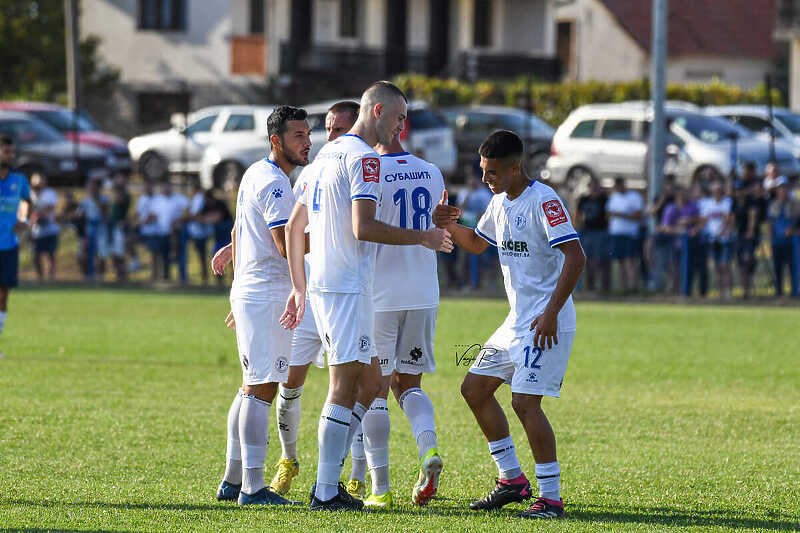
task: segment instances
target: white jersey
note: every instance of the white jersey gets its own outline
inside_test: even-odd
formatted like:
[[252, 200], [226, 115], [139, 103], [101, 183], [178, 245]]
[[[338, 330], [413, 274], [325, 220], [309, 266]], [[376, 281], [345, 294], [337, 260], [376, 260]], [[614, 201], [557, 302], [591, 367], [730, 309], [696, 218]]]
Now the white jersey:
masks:
[[[560, 198], [552, 188], [537, 181], [532, 181], [522, 194], [513, 200], [508, 199], [506, 193], [495, 195], [475, 230], [478, 235], [497, 247], [506, 290], [511, 311], [503, 325], [519, 336], [527, 334], [534, 319], [544, 311], [557, 284], [564, 262], [564, 254], [554, 247], [560, 243], [579, 239]], [[575, 331], [577, 319], [571, 294], [558, 314], [558, 331]]]
[[697, 205], [702, 218], [706, 219], [706, 223], [702, 232], [709, 237], [716, 238], [720, 236], [724, 226], [725, 218], [731, 213], [732, 207], [732, 200], [728, 197], [724, 197], [717, 201], [713, 197], [701, 198]]
[[278, 165], [266, 158], [251, 165], [244, 174], [238, 192], [235, 223], [236, 237], [234, 278], [231, 290], [231, 297], [265, 300], [285, 301], [291, 289], [287, 260], [280, 255], [271, 234], [271, 229], [286, 225], [293, 207], [293, 195], [290, 181]]
[[[431, 213], [444, 191], [444, 181], [441, 173], [437, 167], [407, 152], [381, 155], [381, 185], [382, 199], [376, 218], [389, 225], [421, 230], [428, 230], [431, 226]], [[439, 290], [436, 252], [421, 245], [396, 245], [378, 244], [375, 269], [374, 297], [375, 311], [392, 311], [431, 308], [439, 305]]]
[[158, 224], [157, 219], [145, 224], [145, 222], [151, 214], [155, 214], [152, 210], [152, 202], [155, 195], [148, 195], [144, 194], [139, 197], [136, 207], [137, 215], [142, 224], [141, 223], [140, 231], [143, 236], [150, 236], [155, 235], [158, 231]]
[[308, 169], [306, 192], [297, 199], [308, 207], [310, 239], [310, 277], [308, 283], [308, 291], [372, 294], [374, 273], [375, 251], [374, 243], [356, 240], [352, 227], [352, 201], [365, 198], [379, 203], [380, 191], [380, 161], [377, 153], [356, 135], [346, 134], [323, 146]]
[[642, 195], [638, 192], [633, 190], [629, 190], [621, 194], [615, 191], [611, 193], [607, 202], [606, 207], [609, 217], [609, 234], [614, 235], [624, 235], [632, 237], [638, 236], [639, 232], [639, 221], [616, 216], [615, 214], [629, 215], [644, 209], [644, 205]]

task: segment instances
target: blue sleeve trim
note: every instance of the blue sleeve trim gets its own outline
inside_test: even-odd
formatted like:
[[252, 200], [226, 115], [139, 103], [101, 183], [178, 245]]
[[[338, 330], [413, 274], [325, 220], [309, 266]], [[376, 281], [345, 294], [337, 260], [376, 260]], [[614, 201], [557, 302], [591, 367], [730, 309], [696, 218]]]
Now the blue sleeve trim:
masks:
[[497, 245], [496, 241], [493, 240], [489, 237], [483, 233], [476, 227], [475, 229], [475, 233], [482, 238], [492, 245], [496, 247]]
[[351, 200], [362, 199], [369, 199], [378, 202], [378, 198], [376, 196], [368, 194], [359, 194], [351, 196]]
[[552, 247], [556, 245], [567, 241], [579, 239], [578, 233], [573, 233], [566, 235], [562, 236], [549, 241], [549, 245]]
[[286, 225], [288, 223], [288, 219], [281, 219], [283, 220], [279, 220], [269, 223], [268, 225], [268, 229], [273, 229], [273, 228]]

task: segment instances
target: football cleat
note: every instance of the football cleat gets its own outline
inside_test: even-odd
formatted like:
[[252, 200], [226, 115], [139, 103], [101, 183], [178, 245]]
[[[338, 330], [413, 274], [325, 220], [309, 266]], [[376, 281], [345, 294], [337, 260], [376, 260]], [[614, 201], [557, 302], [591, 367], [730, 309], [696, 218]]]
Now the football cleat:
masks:
[[470, 507], [471, 510], [494, 510], [499, 509], [509, 503], [523, 501], [531, 498], [531, 489], [530, 484], [527, 479], [523, 477], [524, 483], [510, 483], [505, 480], [496, 479], [496, 487], [485, 498], [471, 502]]
[[239, 496], [241, 488], [241, 484], [235, 485], [223, 480], [220, 484], [217, 491], [216, 495], [216, 499], [220, 501], [236, 501]]
[[317, 511], [323, 510], [332, 511], [362, 511], [364, 504], [362, 501], [352, 497], [347, 491], [343, 483], [338, 483], [338, 491], [337, 495], [326, 501], [322, 501], [315, 496], [316, 482], [312, 485], [310, 493], [310, 511]]
[[299, 462], [295, 459], [281, 459], [276, 465], [278, 469], [270, 484], [270, 488], [277, 494], [283, 495], [289, 492], [293, 478], [297, 476], [299, 472]]
[[392, 506], [392, 495], [390, 490], [381, 495], [371, 495], [364, 500], [364, 507], [387, 508]]
[[412, 492], [412, 503], [420, 506], [428, 504], [435, 495], [438, 489], [439, 479], [440, 474], [443, 468], [443, 461], [436, 448], [431, 448], [421, 460], [419, 475]]
[[565, 512], [562, 500], [552, 500], [540, 497], [530, 506], [529, 509], [519, 514], [519, 517], [530, 519], [544, 519], [561, 518], [565, 516]]
[[356, 479], [350, 479], [346, 485], [346, 490], [352, 497], [363, 500], [364, 496], [366, 492], [366, 486], [364, 482], [360, 480]]
[[239, 505], [300, 505], [302, 502], [299, 502], [288, 500], [265, 487], [251, 495], [247, 494], [243, 491], [239, 493], [238, 502]]

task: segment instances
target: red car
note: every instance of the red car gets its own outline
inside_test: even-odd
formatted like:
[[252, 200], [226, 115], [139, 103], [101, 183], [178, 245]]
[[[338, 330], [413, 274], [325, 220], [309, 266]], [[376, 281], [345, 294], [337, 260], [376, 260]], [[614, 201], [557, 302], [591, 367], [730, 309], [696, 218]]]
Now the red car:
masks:
[[121, 138], [101, 131], [96, 123], [84, 110], [75, 114], [72, 109], [56, 104], [37, 102], [29, 102], [15, 101], [13, 102], [0, 102], [0, 110], [5, 110], [23, 112], [50, 125], [57, 130], [69, 140], [107, 150], [113, 156], [111, 160], [114, 164], [109, 167], [112, 172], [119, 171], [127, 173], [131, 171], [131, 160], [126, 141]]

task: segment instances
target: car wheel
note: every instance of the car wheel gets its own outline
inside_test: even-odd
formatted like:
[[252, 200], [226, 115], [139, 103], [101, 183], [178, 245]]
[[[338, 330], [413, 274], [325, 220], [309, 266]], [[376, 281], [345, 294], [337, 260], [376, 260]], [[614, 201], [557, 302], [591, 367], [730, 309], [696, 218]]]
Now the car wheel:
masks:
[[226, 191], [234, 190], [238, 185], [244, 172], [244, 168], [238, 163], [234, 161], [224, 161], [215, 167], [213, 174], [213, 179], [214, 187]]
[[168, 171], [168, 164], [165, 158], [155, 152], [147, 152], [142, 155], [139, 161], [139, 169], [144, 179], [152, 181], [162, 181], [167, 177]]
[[528, 158], [527, 167], [528, 174], [535, 178], [540, 178], [540, 173], [545, 167], [550, 154], [546, 152], [538, 152], [533, 154]]

